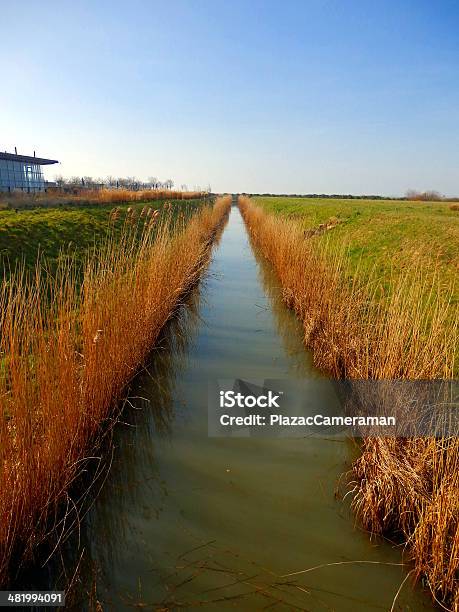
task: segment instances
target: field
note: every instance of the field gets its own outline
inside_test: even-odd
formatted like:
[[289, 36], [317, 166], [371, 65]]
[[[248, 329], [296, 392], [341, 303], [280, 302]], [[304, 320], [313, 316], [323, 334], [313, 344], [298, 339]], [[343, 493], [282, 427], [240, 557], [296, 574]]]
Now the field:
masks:
[[[458, 374], [459, 314], [457, 278], [459, 245], [459, 215], [445, 203], [370, 201], [305, 200], [282, 198], [240, 198], [240, 207], [253, 242], [271, 262], [281, 282], [284, 299], [303, 323], [305, 343], [312, 351], [315, 364], [333, 377], [351, 379], [416, 379], [425, 380], [454, 378]], [[353, 506], [362, 525], [370, 533], [388, 535], [404, 542], [413, 564], [412, 575], [423, 579], [435, 598], [449, 609], [459, 610], [459, 470], [459, 443], [456, 437], [392, 438], [373, 437], [362, 440], [360, 458], [354, 463], [349, 482], [353, 497]]]
[[[259, 197], [252, 199], [265, 210], [296, 221], [306, 230], [316, 229], [317, 235], [312, 237], [313, 241], [326, 242], [338, 245], [346, 245], [346, 258], [351, 270], [363, 276], [376, 275], [384, 284], [389, 277], [413, 266], [420, 266], [426, 274], [434, 276], [440, 272], [442, 286], [450, 286], [459, 272], [459, 211], [449, 208], [455, 205], [445, 202], [431, 202], [392, 200], [350, 200]], [[329, 229], [320, 228], [320, 224], [329, 225]]]

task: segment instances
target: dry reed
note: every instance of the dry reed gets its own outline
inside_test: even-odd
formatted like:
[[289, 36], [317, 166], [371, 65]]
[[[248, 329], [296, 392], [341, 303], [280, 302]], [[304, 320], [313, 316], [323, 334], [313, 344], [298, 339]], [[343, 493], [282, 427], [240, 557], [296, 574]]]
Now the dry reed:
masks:
[[114, 189], [84, 189], [74, 188], [70, 192], [59, 189], [50, 189], [46, 192], [32, 193], [16, 192], [0, 194], [0, 208], [11, 207], [11, 208], [50, 207], [73, 205], [104, 205], [137, 202], [144, 202], [170, 200], [182, 200], [201, 199], [208, 194], [201, 192], [192, 192], [165, 190], [154, 190], [150, 189], [140, 190], [132, 190], [124, 188]]
[[[452, 299], [453, 289], [441, 286], [440, 272], [433, 282], [423, 274], [422, 268], [409, 269], [389, 282], [390, 288], [383, 291], [377, 274], [364, 281], [357, 273], [351, 274], [346, 264], [345, 248], [320, 247], [305, 236], [299, 223], [268, 214], [246, 198], [240, 198], [240, 207], [252, 239], [272, 264], [281, 281], [286, 303], [295, 310], [304, 325], [305, 343], [312, 349], [316, 365], [338, 378], [365, 379], [427, 379], [452, 378], [457, 370], [459, 314], [457, 305]], [[457, 611], [459, 607], [459, 445], [458, 439], [438, 440], [429, 438], [403, 439], [373, 438], [362, 441], [362, 455], [353, 466], [354, 508], [366, 529], [374, 533], [396, 533], [403, 538], [414, 563], [417, 577], [424, 576], [435, 598]]]
[[162, 327], [178, 305], [182, 295], [197, 281], [208, 259], [211, 243], [230, 205], [229, 198], [220, 198], [213, 206], [205, 206], [188, 221], [158, 220], [156, 224], [146, 223], [139, 237], [139, 229], [126, 227], [121, 239], [112, 239], [92, 253], [86, 264], [83, 283], [77, 282], [71, 263], [63, 264], [54, 277], [37, 267], [34, 279], [19, 271], [0, 286], [0, 582], [5, 583], [13, 564], [27, 558], [60, 517], [59, 508], [73, 503], [67, 495], [69, 487], [81, 471], [123, 390], [151, 349]]

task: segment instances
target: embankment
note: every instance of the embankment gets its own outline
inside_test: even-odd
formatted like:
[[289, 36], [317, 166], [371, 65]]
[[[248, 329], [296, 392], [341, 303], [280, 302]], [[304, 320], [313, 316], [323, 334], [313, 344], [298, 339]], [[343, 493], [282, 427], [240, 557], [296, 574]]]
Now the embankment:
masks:
[[56, 531], [57, 524], [64, 534], [66, 527], [61, 518], [74, 509], [75, 502], [68, 494], [70, 486], [87, 467], [95, 448], [112, 420], [117, 402], [123, 398], [124, 389], [153, 346], [161, 329], [180, 304], [181, 298], [199, 278], [208, 261], [212, 244], [229, 210], [231, 198], [219, 198], [213, 206], [205, 206], [190, 218], [159, 220], [155, 215], [139, 220], [143, 231], [127, 226], [123, 234], [94, 249], [86, 262], [82, 284], [68, 259], [52, 274], [47, 274], [38, 266], [34, 277], [22, 272], [7, 276], [0, 288], [0, 350], [1, 354], [0, 393], [0, 583], [6, 584], [12, 568], [31, 556], [39, 543]]
[[[305, 344], [312, 348], [316, 365], [338, 378], [365, 379], [425, 379], [452, 378], [457, 369], [458, 324], [457, 309], [451, 299], [453, 289], [435, 290], [435, 281], [425, 278], [420, 267], [408, 269], [394, 279], [386, 279], [385, 290], [381, 292], [381, 279], [374, 275], [363, 280], [347, 267], [345, 247], [314, 246], [298, 222], [266, 213], [247, 198], [240, 198], [240, 207], [252, 240], [271, 262], [282, 284], [285, 302], [296, 312], [303, 324]], [[352, 473], [353, 505], [364, 527], [373, 533], [395, 533], [407, 543], [407, 550], [414, 563], [414, 576], [424, 578], [435, 598], [456, 610], [459, 604], [459, 449], [457, 439], [398, 439], [374, 438], [363, 441], [361, 457], [354, 464]]]
[[189, 219], [205, 203], [204, 199], [151, 201], [148, 205], [144, 203], [120, 204], [114, 207], [110, 204], [95, 203], [89, 206], [77, 206], [73, 203], [65, 207], [37, 207], [32, 210], [0, 210], [0, 267], [6, 264], [9, 268], [14, 269], [18, 263], [23, 263], [28, 270], [35, 270], [39, 254], [45, 260], [47, 268], [54, 273], [60, 259], [65, 255], [77, 260], [82, 268], [87, 250], [106, 243], [109, 238], [119, 238], [124, 231], [126, 225], [142, 224], [146, 216], [152, 213], [177, 217], [181, 214]]

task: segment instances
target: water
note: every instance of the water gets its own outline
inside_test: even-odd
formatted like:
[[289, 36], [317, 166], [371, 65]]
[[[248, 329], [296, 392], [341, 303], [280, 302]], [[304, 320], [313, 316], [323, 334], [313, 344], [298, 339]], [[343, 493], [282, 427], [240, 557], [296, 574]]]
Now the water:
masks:
[[[253, 253], [238, 208], [234, 208], [207, 275], [179, 319], [171, 325], [147, 370], [137, 378], [131, 393], [133, 406], [123, 417], [127, 423], [116, 428], [114, 462], [105, 486], [83, 523], [80, 537], [85, 553], [80, 564], [80, 595], [101, 601], [105, 610], [132, 610], [132, 605], [143, 604], [150, 610], [192, 610], [202, 607], [209, 610], [294, 610], [354, 612], [388, 610], [407, 570], [400, 567], [401, 550], [383, 541], [373, 541], [355, 525], [346, 501], [334, 497], [335, 488], [356, 452], [351, 442], [320, 439], [209, 438], [207, 434], [207, 381], [222, 378], [258, 379], [320, 376], [303, 347], [301, 326], [283, 304], [271, 269]], [[394, 608], [406, 611], [433, 610], [426, 593], [406, 582]], [[311, 569], [303, 574], [285, 575]]]

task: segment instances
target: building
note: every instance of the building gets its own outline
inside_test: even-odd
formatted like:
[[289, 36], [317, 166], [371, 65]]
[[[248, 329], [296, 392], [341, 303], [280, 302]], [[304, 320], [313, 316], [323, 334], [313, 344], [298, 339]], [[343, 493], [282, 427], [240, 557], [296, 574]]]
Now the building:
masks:
[[20, 190], [24, 192], [37, 192], [45, 190], [45, 183], [42, 168], [42, 166], [59, 163], [55, 160], [47, 159], [36, 157], [34, 152], [33, 156], [20, 155], [16, 153], [0, 152], [0, 191], [6, 191], [11, 192], [15, 190]]

